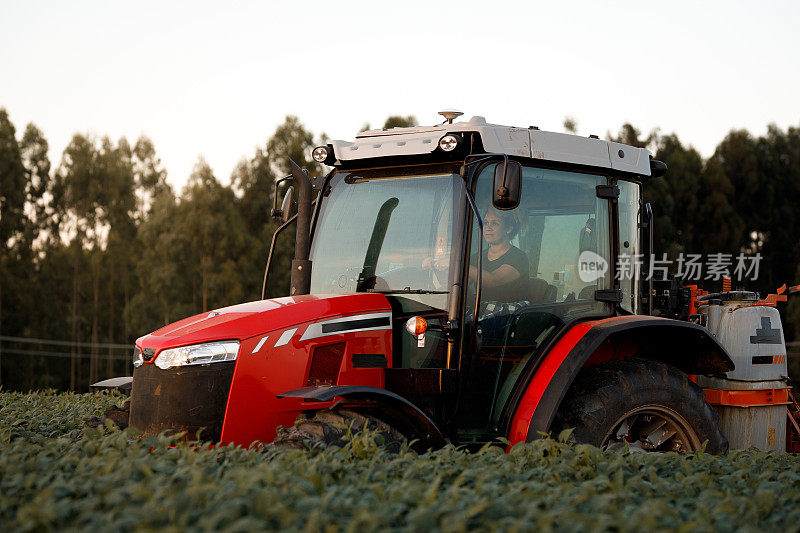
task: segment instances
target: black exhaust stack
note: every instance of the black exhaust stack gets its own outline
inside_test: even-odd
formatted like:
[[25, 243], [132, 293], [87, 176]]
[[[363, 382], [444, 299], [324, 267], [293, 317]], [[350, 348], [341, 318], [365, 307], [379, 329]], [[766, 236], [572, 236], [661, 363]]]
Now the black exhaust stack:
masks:
[[307, 175], [293, 160], [289, 159], [293, 179], [298, 190], [297, 204], [298, 204], [295, 254], [292, 264], [290, 287], [290, 296], [310, 294], [311, 272], [312, 263], [309, 259], [310, 247], [310, 228], [312, 208], [312, 185]]

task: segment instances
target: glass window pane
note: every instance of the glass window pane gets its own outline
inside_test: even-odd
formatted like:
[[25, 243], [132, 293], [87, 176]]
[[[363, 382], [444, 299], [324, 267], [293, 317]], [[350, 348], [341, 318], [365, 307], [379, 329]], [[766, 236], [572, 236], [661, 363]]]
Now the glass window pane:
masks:
[[[523, 167], [522, 199], [519, 207], [510, 211], [498, 211], [491, 206], [492, 173], [490, 169], [483, 172], [479, 179], [476, 194], [476, 201], [484, 219], [484, 238], [479, 244], [477, 224], [473, 230], [471, 265], [476, 268], [478, 245], [483, 246], [484, 273], [490, 270], [488, 278], [483, 280], [482, 302], [504, 302], [527, 301], [533, 304], [584, 301], [593, 301], [594, 290], [610, 288], [610, 258], [608, 201], [596, 197], [596, 186], [607, 183], [606, 177], [565, 171]], [[527, 266], [527, 277], [522, 272], [510, 281], [515, 284], [515, 291], [498, 291], [497, 287], [508, 278], [494, 279], [491, 274], [502, 251], [510, 250], [511, 255], [503, 255], [500, 263]], [[474, 268], [470, 276], [474, 280], [477, 272]], [[501, 230], [507, 238], [497, 238]], [[502, 224], [502, 230], [495, 229]]]
[[[452, 174], [375, 178], [352, 174], [345, 177], [340, 175], [333, 183], [329, 197], [325, 198], [310, 257], [313, 262], [311, 293], [349, 293], [367, 290], [401, 290], [406, 288], [436, 291], [449, 291], [452, 280], [451, 258], [454, 197], [462, 198], [461, 180]], [[448, 294], [420, 294], [407, 297], [439, 309], [447, 309]]]

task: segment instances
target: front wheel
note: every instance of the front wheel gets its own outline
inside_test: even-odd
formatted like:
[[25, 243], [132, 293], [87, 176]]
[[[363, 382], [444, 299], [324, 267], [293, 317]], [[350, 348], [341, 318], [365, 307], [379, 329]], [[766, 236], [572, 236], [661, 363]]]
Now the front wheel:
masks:
[[106, 409], [101, 417], [93, 416], [89, 419], [89, 425], [92, 427], [104, 426], [106, 420], [109, 420], [120, 429], [128, 428], [130, 415], [130, 400], [127, 400], [122, 407], [115, 405], [113, 405]]
[[706, 443], [705, 452], [722, 455], [728, 451], [728, 441], [720, 431], [718, 413], [706, 402], [703, 390], [688, 379], [687, 375], [676, 368], [658, 361], [636, 358], [623, 360], [614, 360], [591, 367], [583, 371], [573, 384], [559, 410], [554, 425], [555, 430], [574, 428], [573, 436], [576, 441], [610, 449], [628, 448], [637, 451], [687, 453], [697, 451]]
[[370, 416], [344, 409], [336, 410], [325, 409], [308, 414], [304, 413], [300, 414], [292, 427], [278, 429], [276, 438], [272, 444], [280, 448], [291, 448], [305, 450], [312, 448], [319, 444], [345, 446], [348, 433], [358, 433], [365, 429], [374, 432], [379, 439], [381, 444], [390, 452], [398, 452], [407, 439], [399, 432], [381, 420]]

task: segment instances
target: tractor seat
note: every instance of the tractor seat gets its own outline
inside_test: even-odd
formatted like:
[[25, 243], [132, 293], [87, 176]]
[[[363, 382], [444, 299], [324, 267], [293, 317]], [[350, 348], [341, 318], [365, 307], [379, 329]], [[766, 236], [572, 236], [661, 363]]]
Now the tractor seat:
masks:
[[578, 300], [586, 300], [593, 299], [596, 290], [596, 286], [587, 286], [582, 288], [578, 296]]
[[533, 303], [548, 303], [556, 301], [557, 293], [557, 288], [540, 278], [530, 278], [529, 280], [528, 287], [529, 301]]

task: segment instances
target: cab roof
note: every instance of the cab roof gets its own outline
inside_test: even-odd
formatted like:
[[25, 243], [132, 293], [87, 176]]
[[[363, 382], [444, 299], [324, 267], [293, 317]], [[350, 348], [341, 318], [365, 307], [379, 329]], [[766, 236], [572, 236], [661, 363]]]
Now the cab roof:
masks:
[[487, 123], [485, 117], [475, 116], [468, 120], [431, 126], [425, 126], [370, 130], [359, 133], [353, 142], [334, 140], [330, 142], [337, 160], [344, 162], [383, 157], [421, 155], [432, 153], [438, 149], [439, 140], [448, 133], [458, 133], [475, 132], [480, 136], [485, 152], [503, 153], [513, 156], [563, 163], [568, 163], [615, 170], [645, 176], [651, 176], [650, 160], [652, 155], [649, 150], [597, 138], [545, 131], [533, 127], [523, 128], [506, 126]]

